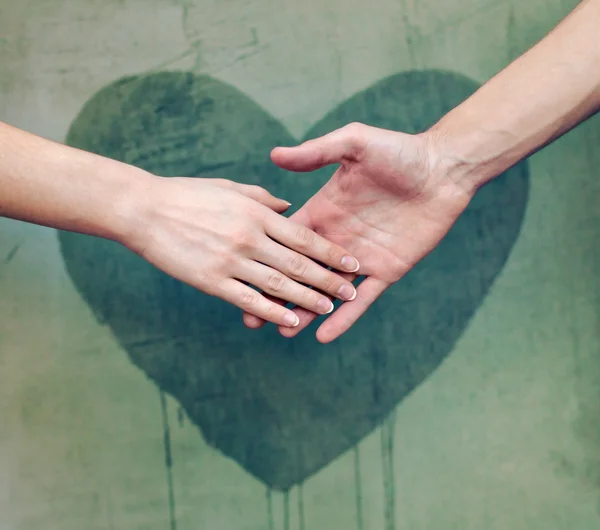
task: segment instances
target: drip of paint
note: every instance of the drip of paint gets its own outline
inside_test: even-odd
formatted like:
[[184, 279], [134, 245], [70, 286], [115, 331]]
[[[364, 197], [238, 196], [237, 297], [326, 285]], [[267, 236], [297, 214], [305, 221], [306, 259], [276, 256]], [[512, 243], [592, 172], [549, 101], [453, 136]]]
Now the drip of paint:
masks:
[[272, 495], [272, 489], [267, 487], [266, 496], [267, 512], [268, 530], [274, 530], [273, 506]]
[[290, 499], [289, 490], [284, 491], [283, 500], [284, 523], [284, 530], [290, 530]]
[[304, 500], [303, 491], [304, 482], [301, 482], [298, 486], [298, 522], [299, 530], [305, 530]]
[[165, 393], [159, 390], [161, 408], [161, 412], [163, 428], [163, 440], [165, 455], [165, 463], [167, 478], [168, 496], [169, 510], [170, 530], [177, 530], [176, 513], [176, 507], [174, 491], [173, 477], [173, 473], [172, 469], [173, 465], [173, 460], [171, 446], [170, 429], [169, 425], [167, 405]]
[[354, 473], [355, 491], [356, 513], [357, 530], [363, 530], [364, 526], [363, 520], [362, 501], [362, 487], [360, 467], [360, 449], [358, 443], [354, 448]]
[[383, 424], [380, 431], [381, 439], [382, 469], [384, 492], [384, 504], [385, 530], [395, 530], [396, 515], [395, 514], [395, 485], [393, 455], [394, 445], [395, 417], [395, 410]]

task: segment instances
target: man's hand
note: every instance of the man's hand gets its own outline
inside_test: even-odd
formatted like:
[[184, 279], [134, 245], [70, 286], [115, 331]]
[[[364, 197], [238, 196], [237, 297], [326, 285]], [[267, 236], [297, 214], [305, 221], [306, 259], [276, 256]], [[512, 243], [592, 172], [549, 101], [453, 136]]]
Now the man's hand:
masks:
[[[324, 343], [334, 340], [346, 331], [390, 285], [397, 281], [433, 249], [446, 234], [467, 206], [476, 190], [462, 182], [453, 180], [442, 166], [434, 138], [428, 134], [410, 135], [357, 124], [351, 124], [325, 136], [292, 148], [276, 148], [272, 154], [272, 161], [282, 168], [294, 171], [312, 171], [329, 164], [340, 163], [339, 167], [328, 183], [291, 218], [347, 249], [360, 261], [359, 274], [366, 277], [357, 290], [357, 299], [343, 304], [317, 331], [317, 339]], [[318, 316], [304, 309], [295, 308], [301, 324], [293, 329], [279, 329], [284, 336], [292, 337]], [[248, 327], [259, 328], [265, 322], [246, 313], [243, 320]]]
[[[360, 274], [367, 277], [359, 287], [357, 298], [338, 309], [318, 330], [317, 339], [327, 343], [345, 332], [387, 287], [400, 278], [437, 245], [466, 207], [475, 190], [600, 110], [600, 47], [598, 37], [598, 22], [600, 18], [600, 0], [583, 0], [558, 26], [536, 45], [495, 76], [464, 102], [448, 113], [425, 134], [409, 135], [354, 124], [294, 148], [277, 148], [272, 154], [273, 161], [284, 169], [308, 171], [333, 163], [342, 164], [329, 182], [295, 215], [294, 219], [344, 247], [361, 261]], [[296, 309], [301, 324], [292, 331], [281, 331], [286, 336], [293, 336], [315, 318], [310, 313]], [[245, 314], [244, 321], [250, 327], [261, 327], [262, 321]]]

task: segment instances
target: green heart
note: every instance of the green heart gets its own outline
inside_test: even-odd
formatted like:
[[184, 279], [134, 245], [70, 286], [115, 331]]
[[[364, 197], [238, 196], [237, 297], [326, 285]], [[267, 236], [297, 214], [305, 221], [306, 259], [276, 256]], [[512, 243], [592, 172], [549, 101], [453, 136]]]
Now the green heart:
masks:
[[[339, 340], [327, 346], [317, 344], [313, 327], [293, 340], [282, 339], [272, 327], [256, 332], [244, 329], [238, 309], [175, 281], [125, 249], [111, 242], [69, 233], [59, 233], [61, 248], [69, 276], [100, 322], [109, 326], [133, 362], [161, 388], [179, 401], [208, 442], [271, 487], [285, 490], [309, 477], [362, 439], [439, 366], [451, 351], [506, 262], [520, 230], [528, 197], [528, 169], [524, 162], [482, 189], [439, 247], [391, 289]], [[237, 89], [209, 77], [179, 72], [167, 72], [121, 79], [98, 92], [86, 104], [71, 126], [66, 143], [127, 162], [165, 176], [211, 176], [258, 184], [299, 206], [326, 182], [334, 168], [303, 175], [287, 174], [270, 163], [269, 152], [274, 146], [297, 144], [282, 124]], [[422, 131], [475, 91], [477, 84], [454, 73], [431, 70], [405, 72], [380, 81], [338, 106], [311, 129], [306, 138], [319, 136], [353, 121], [408, 132]]]

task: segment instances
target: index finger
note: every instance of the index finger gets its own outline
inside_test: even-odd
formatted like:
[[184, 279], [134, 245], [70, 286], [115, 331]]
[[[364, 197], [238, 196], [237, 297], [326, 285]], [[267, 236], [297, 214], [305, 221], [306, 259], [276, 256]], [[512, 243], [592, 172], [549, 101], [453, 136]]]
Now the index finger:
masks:
[[289, 248], [337, 270], [352, 273], [357, 272], [360, 267], [358, 260], [340, 246], [328, 240], [301, 224], [270, 211], [266, 217], [264, 227], [268, 236]]

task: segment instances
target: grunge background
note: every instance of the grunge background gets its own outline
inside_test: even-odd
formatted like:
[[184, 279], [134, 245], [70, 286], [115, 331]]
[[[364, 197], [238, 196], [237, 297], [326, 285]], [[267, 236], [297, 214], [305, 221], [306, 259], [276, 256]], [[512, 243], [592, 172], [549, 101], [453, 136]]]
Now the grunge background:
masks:
[[[0, 219], [0, 530], [409, 530], [530, 530], [595, 529], [600, 527], [600, 124], [595, 117], [486, 187], [438, 250], [380, 300], [346, 337], [328, 346], [318, 346], [310, 331], [290, 342], [269, 330], [246, 332], [238, 311], [172, 281], [124, 250], [102, 241]], [[299, 206], [332, 172], [291, 176], [268, 163], [269, 148], [321, 134], [352, 120], [411, 132], [424, 129], [540, 38], [576, 4], [573, 0], [379, 0], [282, 1], [264, 0], [3, 0], [0, 6], [0, 119], [38, 134], [133, 163], [164, 175], [215, 176], [262, 184]]]

